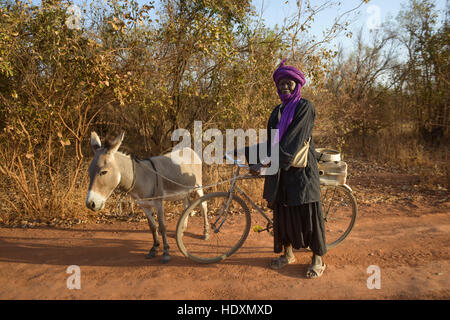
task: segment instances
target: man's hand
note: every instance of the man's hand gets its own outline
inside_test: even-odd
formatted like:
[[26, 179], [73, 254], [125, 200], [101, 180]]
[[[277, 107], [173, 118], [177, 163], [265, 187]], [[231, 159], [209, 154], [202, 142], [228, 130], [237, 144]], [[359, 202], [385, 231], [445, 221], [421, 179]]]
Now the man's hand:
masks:
[[250, 173], [254, 176], [256, 176], [260, 175], [261, 171], [261, 168], [264, 167], [263, 164], [259, 163], [252, 165], [250, 165], [249, 169]]

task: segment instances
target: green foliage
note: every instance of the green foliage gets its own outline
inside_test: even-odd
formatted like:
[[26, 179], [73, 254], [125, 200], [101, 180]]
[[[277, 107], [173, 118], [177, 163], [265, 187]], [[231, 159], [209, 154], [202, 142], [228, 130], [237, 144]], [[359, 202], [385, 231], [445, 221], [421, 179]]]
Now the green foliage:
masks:
[[360, 144], [350, 144], [352, 139], [362, 139], [362, 150], [370, 150], [369, 139], [396, 123], [395, 118], [403, 115], [404, 122], [414, 119], [420, 128], [437, 123], [443, 125], [448, 121], [449, 41], [448, 23], [436, 31], [432, 2], [412, 1], [399, 18], [400, 26], [395, 36], [409, 51], [408, 62], [400, 63], [389, 51], [394, 40], [392, 34], [386, 31], [366, 45], [361, 37], [353, 55], [346, 56], [325, 46], [340, 32], [349, 32], [346, 17], [334, 22], [322, 40], [308, 37], [309, 29], [317, 14], [334, 2], [327, 1], [315, 6], [308, 0], [298, 1], [298, 12], [281, 27], [269, 28], [258, 17], [248, 0], [166, 0], [141, 4], [135, 0], [92, 1], [81, 8], [81, 29], [71, 28], [68, 22], [70, 0], [46, 0], [38, 7], [26, 2], [0, 1], [0, 172], [4, 178], [0, 183], [0, 188], [9, 192], [4, 201], [19, 214], [57, 214], [72, 209], [67, 204], [76, 191], [75, 203], [82, 203], [86, 186], [84, 167], [86, 163], [85, 155], [91, 152], [88, 141], [90, 131], [95, 130], [103, 136], [125, 130], [129, 151], [146, 156], [160, 154], [172, 149], [171, 133], [178, 128], [192, 129], [195, 120], [203, 121], [203, 128], [265, 128], [269, 114], [279, 101], [272, 78], [277, 62], [286, 57], [307, 75], [308, 84], [302, 95], [311, 100], [318, 111], [317, 129], [330, 147], [359, 149]]

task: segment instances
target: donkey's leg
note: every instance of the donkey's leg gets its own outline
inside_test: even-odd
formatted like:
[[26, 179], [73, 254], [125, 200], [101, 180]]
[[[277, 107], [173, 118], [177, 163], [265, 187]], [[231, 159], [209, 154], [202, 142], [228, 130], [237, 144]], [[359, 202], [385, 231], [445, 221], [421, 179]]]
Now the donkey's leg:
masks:
[[166, 229], [165, 218], [164, 208], [162, 200], [161, 200], [156, 207], [158, 219], [159, 227], [159, 231], [162, 237], [164, 249], [163, 254], [162, 263], [166, 263], [170, 260], [169, 247], [167, 239]]
[[190, 204], [189, 195], [187, 195], [183, 200], [183, 205], [185, 211], [189, 206]]
[[156, 222], [153, 216], [153, 208], [142, 208], [145, 213], [147, 217], [149, 226], [153, 236], [153, 245], [146, 257], [148, 259], [155, 257], [157, 254], [160, 244]]
[[[189, 195], [187, 195], [183, 200], [183, 205], [185, 211], [189, 206], [190, 204], [189, 198]], [[184, 222], [184, 229], [186, 229], [187, 228], [188, 218], [186, 218]]]
[[[189, 207], [191, 203], [189, 198], [189, 194], [187, 194], [187, 196], [183, 199], [183, 203], [184, 209], [185, 210]], [[190, 212], [189, 217], [191, 217], [195, 215], [197, 213], [194, 210]], [[187, 220], [186, 221], [187, 223]]]
[[[207, 206], [206, 202], [202, 202], [201, 207], [201, 212], [203, 216], [204, 222], [204, 232], [203, 239], [206, 240], [209, 238], [209, 231], [210, 229], [207, 216]], [[202, 189], [199, 189], [196, 191], [200, 198], [201, 197], [204, 195], [204, 194]]]

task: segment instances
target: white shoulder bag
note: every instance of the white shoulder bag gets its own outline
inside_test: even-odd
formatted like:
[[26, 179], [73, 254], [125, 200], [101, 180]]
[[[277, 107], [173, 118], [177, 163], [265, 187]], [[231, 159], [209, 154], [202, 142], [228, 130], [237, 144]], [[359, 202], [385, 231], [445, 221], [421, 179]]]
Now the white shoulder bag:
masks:
[[[294, 159], [291, 164], [292, 167], [303, 168], [305, 168], [307, 165], [308, 156], [309, 148], [311, 137], [309, 139], [304, 142], [304, 144], [300, 150], [295, 154]], [[278, 113], [278, 121], [280, 121], [281, 117], [281, 108], [279, 108]]]

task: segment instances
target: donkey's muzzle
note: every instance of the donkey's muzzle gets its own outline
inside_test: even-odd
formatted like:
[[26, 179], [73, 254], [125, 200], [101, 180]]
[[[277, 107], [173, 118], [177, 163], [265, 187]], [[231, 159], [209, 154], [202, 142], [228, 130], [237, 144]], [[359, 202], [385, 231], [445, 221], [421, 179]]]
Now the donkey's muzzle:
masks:
[[86, 207], [93, 211], [98, 211], [102, 209], [103, 209], [105, 203], [105, 199], [97, 193], [90, 191], [88, 194], [86, 201]]
[[91, 202], [87, 202], [86, 204], [88, 208], [94, 211], [96, 211], [95, 208], [96, 210], [95, 202], [93, 201], [89, 201]]
[[91, 210], [95, 212], [100, 210], [104, 208], [104, 202], [100, 202], [90, 201], [91, 202], [86, 202], [86, 206]]

